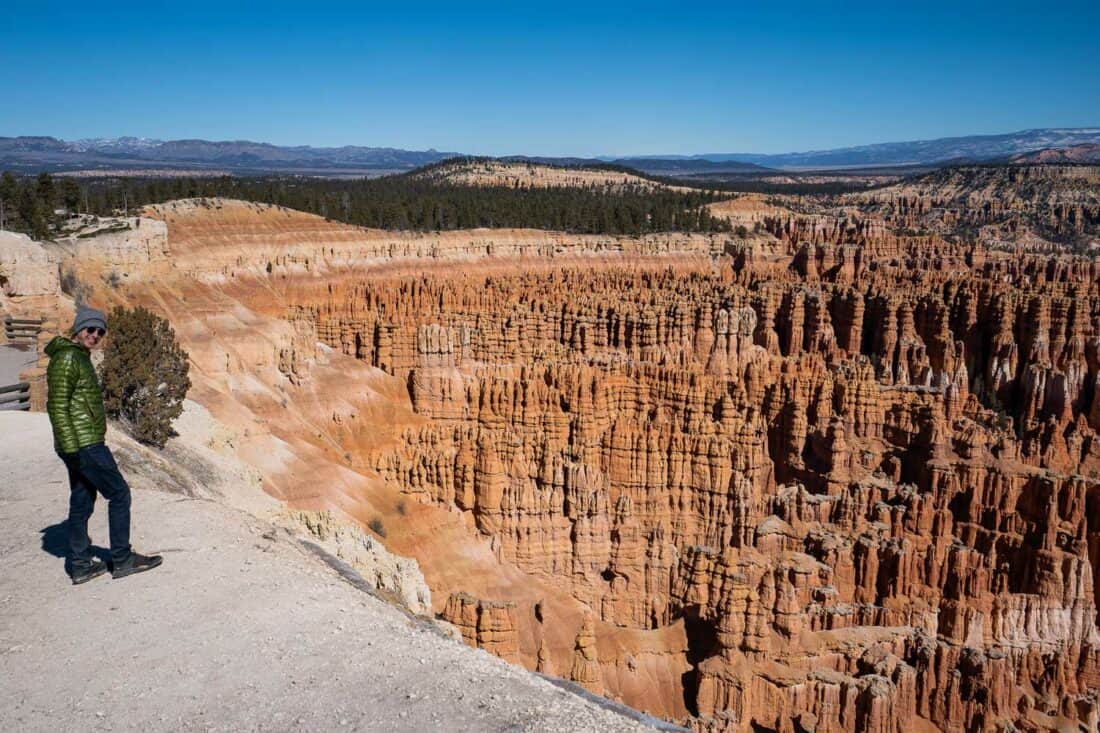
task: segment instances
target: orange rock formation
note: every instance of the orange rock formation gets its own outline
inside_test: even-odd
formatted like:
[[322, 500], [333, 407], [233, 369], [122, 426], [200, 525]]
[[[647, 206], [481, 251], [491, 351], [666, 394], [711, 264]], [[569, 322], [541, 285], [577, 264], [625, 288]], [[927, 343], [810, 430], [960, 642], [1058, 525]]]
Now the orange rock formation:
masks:
[[990, 247], [1062, 252], [1069, 241], [1077, 250], [1088, 250], [1100, 246], [1100, 167], [1092, 165], [1019, 165], [947, 168], [891, 186], [845, 197], [846, 202], [883, 217], [894, 227], [958, 235], [966, 239], [976, 239]]
[[416, 557], [432, 590], [435, 612], [456, 625], [467, 642], [703, 731], [777, 731], [1028, 730], [1097, 725], [1100, 662], [1095, 571], [1100, 563], [1100, 265], [1087, 260], [1012, 256], [930, 236], [904, 237], [866, 214], [837, 217], [768, 211], [760, 219], [781, 247], [766, 255], [718, 236], [651, 237], [644, 240], [506, 231], [413, 235], [367, 232], [283, 210], [223, 202], [160, 207], [149, 214], [168, 223], [168, 250], [103, 297], [149, 304], [170, 316], [194, 362], [195, 397], [240, 431], [239, 453], [265, 471], [269, 491], [305, 510], [339, 510], [363, 522], [383, 520], [390, 549]]

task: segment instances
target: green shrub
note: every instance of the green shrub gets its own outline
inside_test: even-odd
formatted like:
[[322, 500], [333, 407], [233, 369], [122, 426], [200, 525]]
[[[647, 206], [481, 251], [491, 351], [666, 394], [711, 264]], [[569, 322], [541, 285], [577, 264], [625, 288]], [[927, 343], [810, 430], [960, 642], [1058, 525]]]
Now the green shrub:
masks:
[[368, 523], [368, 527], [381, 538], [385, 538], [387, 534], [384, 525], [383, 520], [378, 516], [374, 516]]
[[71, 268], [66, 268], [61, 272], [60, 279], [60, 285], [62, 292], [70, 296], [78, 303], [88, 301], [89, 289], [84, 283], [80, 281], [75, 271]]
[[182, 413], [182, 404], [190, 385], [188, 355], [178, 344], [173, 330], [167, 321], [140, 307], [132, 310], [117, 306], [109, 317], [109, 335], [100, 372], [105, 408], [108, 416], [121, 420], [131, 434], [139, 441], [161, 448], [174, 433], [171, 424]]

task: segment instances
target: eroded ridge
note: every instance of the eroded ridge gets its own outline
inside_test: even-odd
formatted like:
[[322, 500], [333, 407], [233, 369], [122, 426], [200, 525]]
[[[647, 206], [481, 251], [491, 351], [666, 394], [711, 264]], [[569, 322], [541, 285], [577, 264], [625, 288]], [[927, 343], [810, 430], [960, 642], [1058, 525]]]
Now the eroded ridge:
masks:
[[[586, 653], [603, 629], [684, 629], [683, 676], [684, 705], [699, 730], [740, 730], [750, 722], [778, 730], [895, 730], [915, 716], [960, 731], [1007, 721], [1093, 720], [1100, 667], [1093, 571], [1100, 548], [1097, 472], [1100, 453], [1095, 264], [1081, 261], [994, 257], [975, 249], [894, 236], [881, 258], [869, 247], [808, 243], [784, 261], [737, 256], [715, 266], [703, 260], [479, 274], [475, 268], [377, 276], [296, 292], [289, 317], [314, 323], [321, 340], [402, 379], [415, 412], [429, 420], [404, 432], [400, 446], [373, 456], [378, 471], [412, 497], [463, 512], [504, 561], [567, 592], [603, 624], [578, 628], [572, 664], [554, 664], [594, 688], [645, 708], [644, 683], [631, 679], [632, 655], [620, 647], [593, 672]], [[538, 607], [453, 596], [443, 612], [474, 643], [517, 659], [525, 625], [540, 625]], [[539, 648], [534, 666], [553, 659], [555, 650]]]
[[977, 240], [990, 247], [1014, 250], [1063, 251], [1068, 247], [1088, 251], [1100, 233], [1100, 168], [1094, 165], [1018, 165], [1014, 166], [979, 166], [948, 168], [887, 187], [844, 197], [845, 201], [880, 216], [896, 228], [959, 235], [968, 240]]
[[[170, 318], [193, 361], [193, 396], [237, 431], [236, 453], [260, 470], [268, 491], [302, 511], [331, 511], [385, 531], [388, 548], [416, 558], [431, 589], [432, 611], [453, 623], [468, 642], [532, 669], [565, 677], [638, 708], [708, 731], [855, 731], [1095, 728], [1100, 665], [1094, 573], [1100, 558], [1098, 268], [1090, 259], [1000, 254], [974, 242], [899, 231], [864, 211], [814, 212], [745, 200], [725, 212], [746, 228], [743, 235], [579, 236], [523, 230], [483, 230], [424, 235], [360, 230], [281, 209], [221, 201], [158, 206], [157, 247], [117, 248], [86, 241], [76, 264], [104, 302], [146, 303]], [[120, 285], [109, 286], [113, 267], [127, 272]]]

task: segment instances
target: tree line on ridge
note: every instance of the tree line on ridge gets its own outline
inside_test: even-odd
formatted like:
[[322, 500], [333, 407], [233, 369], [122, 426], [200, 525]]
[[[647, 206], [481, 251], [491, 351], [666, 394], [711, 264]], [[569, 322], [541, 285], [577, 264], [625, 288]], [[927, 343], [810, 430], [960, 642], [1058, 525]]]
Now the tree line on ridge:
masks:
[[531, 228], [579, 233], [637, 235], [655, 232], [727, 232], [731, 227], [726, 219], [711, 216], [706, 205], [724, 197], [708, 191], [672, 191], [643, 186], [530, 187], [516, 186], [470, 186], [427, 180], [406, 174], [373, 179], [338, 180], [290, 176], [243, 177], [109, 178], [78, 179], [41, 173], [36, 177], [17, 177], [7, 171], [0, 176], [0, 228], [28, 233], [36, 239], [49, 239], [69, 215], [78, 213], [105, 216], [136, 213], [142, 206], [176, 199], [224, 197], [287, 207], [355, 225], [392, 230], [432, 231], [477, 228]]

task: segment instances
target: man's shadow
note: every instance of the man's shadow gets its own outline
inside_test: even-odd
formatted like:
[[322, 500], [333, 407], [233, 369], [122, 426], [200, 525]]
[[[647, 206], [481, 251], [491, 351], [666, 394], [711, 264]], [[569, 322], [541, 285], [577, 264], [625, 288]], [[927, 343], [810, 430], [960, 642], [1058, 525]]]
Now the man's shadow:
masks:
[[[42, 546], [42, 550], [54, 556], [65, 560], [65, 571], [71, 574], [71, 560], [69, 556], [70, 552], [68, 537], [68, 519], [40, 530]], [[105, 562], [110, 560], [109, 550], [93, 545], [89, 548], [93, 556]]]

